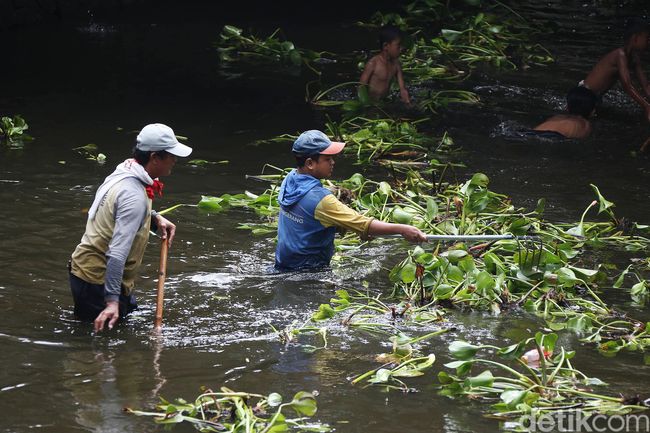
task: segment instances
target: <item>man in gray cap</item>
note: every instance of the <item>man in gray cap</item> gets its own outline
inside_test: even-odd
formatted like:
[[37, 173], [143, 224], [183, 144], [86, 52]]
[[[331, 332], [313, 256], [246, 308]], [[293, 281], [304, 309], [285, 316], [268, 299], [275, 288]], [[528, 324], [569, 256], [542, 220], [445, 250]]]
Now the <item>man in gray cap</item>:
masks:
[[70, 276], [70, 285], [75, 305], [74, 312], [79, 319], [94, 322], [95, 331], [102, 331], [107, 321], [110, 330], [120, 317], [124, 317], [137, 307], [133, 293], [134, 281], [145, 250], [151, 226], [157, 229], [170, 246], [177, 226], [152, 210], [152, 202], [155, 194], [162, 195], [162, 184], [157, 177], [169, 175], [178, 157], [186, 157], [192, 152], [191, 148], [178, 142], [172, 129], [165, 125], [156, 123], [145, 126], [138, 135], [133, 157], [118, 165], [115, 171], [107, 177], [99, 188], [89, 212], [84, 235], [72, 255], [69, 266]]

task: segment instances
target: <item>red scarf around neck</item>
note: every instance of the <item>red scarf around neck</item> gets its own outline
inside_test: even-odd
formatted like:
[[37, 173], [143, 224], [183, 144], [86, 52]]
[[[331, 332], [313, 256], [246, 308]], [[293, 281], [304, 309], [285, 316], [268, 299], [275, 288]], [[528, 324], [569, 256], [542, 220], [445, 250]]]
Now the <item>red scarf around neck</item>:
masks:
[[162, 192], [164, 185], [163, 183], [158, 180], [154, 180], [152, 185], [149, 185], [145, 186], [145, 189], [148, 197], [152, 200], [154, 199], [154, 195], [156, 194], [160, 197], [162, 197]]

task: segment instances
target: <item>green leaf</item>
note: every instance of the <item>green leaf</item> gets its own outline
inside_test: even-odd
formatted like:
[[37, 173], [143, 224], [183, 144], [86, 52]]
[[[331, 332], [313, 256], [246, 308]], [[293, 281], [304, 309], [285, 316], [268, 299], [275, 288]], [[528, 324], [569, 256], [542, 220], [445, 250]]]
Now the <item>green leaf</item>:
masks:
[[276, 393], [271, 393], [267, 398], [267, 402], [271, 407], [275, 407], [279, 406], [282, 402], [282, 397], [280, 394]]
[[472, 177], [470, 181], [470, 185], [471, 185], [483, 188], [487, 187], [489, 183], [489, 178], [485, 174], [478, 172], [480, 173], [475, 173]]
[[575, 332], [580, 333], [590, 332], [593, 327], [591, 319], [585, 315], [579, 315], [581, 316], [573, 317], [566, 322], [566, 327], [571, 330]]
[[590, 184], [590, 185], [596, 194], [598, 198], [599, 204], [599, 210], [598, 212], [599, 214], [608, 209], [615, 206], [614, 203], [607, 200], [602, 196], [598, 188], [598, 187], [593, 184]]
[[401, 269], [400, 273], [400, 277], [403, 283], [408, 284], [416, 280], [416, 265], [413, 263], [408, 263]]
[[451, 42], [455, 41], [455, 40], [463, 33], [458, 31], [449, 29], [442, 29], [441, 32], [442, 37], [448, 41]]
[[401, 224], [411, 224], [412, 218], [413, 220], [413, 215], [399, 207], [395, 207], [392, 212], [391, 215], [391, 219], [395, 222]]
[[535, 335], [535, 339], [536, 343], [546, 351], [553, 352], [558, 338], [557, 334], [554, 333], [544, 334], [538, 331]]
[[503, 392], [500, 396], [501, 400], [509, 407], [507, 408], [513, 409], [519, 404], [523, 402], [528, 392], [528, 391], [524, 390], [520, 391], [514, 390], [508, 390]]
[[526, 341], [522, 341], [518, 343], [513, 345], [500, 348], [497, 352], [498, 356], [508, 359], [515, 359], [519, 358], [523, 355], [526, 350]]
[[378, 370], [377, 370], [373, 377], [369, 380], [369, 382], [374, 383], [386, 383], [390, 380], [391, 374], [391, 370], [383, 368], [382, 368]]
[[478, 375], [473, 377], [466, 378], [464, 384], [467, 387], [489, 387], [493, 386], [494, 378], [492, 374], [488, 369]]
[[222, 33], [230, 37], [233, 37], [240, 36], [242, 32], [242, 29], [236, 27], [231, 25], [225, 25], [223, 28]]
[[486, 271], [481, 271], [476, 278], [476, 288], [479, 290], [491, 290], [495, 288], [495, 279]]
[[[464, 361], [470, 359], [475, 356], [477, 352], [482, 346], [476, 346], [464, 341], [457, 340], [451, 343], [448, 348], [451, 355], [455, 358]], [[452, 368], [457, 368], [455, 367], [449, 367]]]
[[557, 273], [559, 283], [564, 287], [570, 288], [574, 286], [578, 281], [573, 271], [568, 268], [564, 267], [557, 270], [556, 275]]
[[428, 197], [426, 201], [427, 205], [426, 208], [426, 212], [425, 214], [427, 221], [431, 222], [438, 214], [438, 207], [436, 203], [433, 198], [429, 197]]
[[317, 406], [315, 397], [311, 393], [303, 391], [299, 391], [294, 397], [290, 405], [299, 415], [309, 416], [313, 416], [317, 410]]
[[619, 288], [623, 285], [625, 277], [630, 271], [631, 265], [630, 265], [620, 274], [616, 280], [613, 285], [614, 288]]
[[389, 196], [390, 195], [392, 190], [391, 186], [387, 182], [383, 181], [379, 184], [378, 190], [381, 194], [385, 196]]
[[198, 208], [216, 212], [223, 210], [223, 206], [222, 205], [223, 199], [219, 197], [211, 196], [202, 196], [201, 201], [197, 204]]
[[296, 66], [300, 66], [302, 61], [302, 57], [299, 51], [295, 49], [289, 51], [289, 58], [292, 64]]
[[446, 284], [439, 284], [434, 290], [434, 296], [439, 300], [443, 300], [448, 299], [452, 296], [454, 291], [454, 287], [450, 285]]
[[312, 316], [312, 320], [316, 321], [320, 321], [329, 319], [335, 316], [336, 313], [334, 309], [328, 304], [321, 304], [319, 307], [318, 311], [313, 314]]
[[647, 284], [645, 280], [642, 281], [632, 286], [631, 291], [631, 295], [634, 296], [640, 296], [644, 295], [648, 293], [647, 286]]
[[456, 263], [468, 255], [467, 251], [463, 250], [452, 250], [441, 253], [440, 255], [447, 258], [451, 263]]

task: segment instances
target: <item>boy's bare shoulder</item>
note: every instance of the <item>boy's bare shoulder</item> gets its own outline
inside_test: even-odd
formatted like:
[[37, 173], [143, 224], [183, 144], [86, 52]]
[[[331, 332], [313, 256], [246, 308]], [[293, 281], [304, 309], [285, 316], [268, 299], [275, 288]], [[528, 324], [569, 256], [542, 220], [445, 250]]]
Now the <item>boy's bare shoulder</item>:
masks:
[[368, 60], [367, 64], [373, 64], [373, 65], [379, 62], [381, 54], [376, 54]]
[[604, 56], [603, 56], [599, 62], [600, 63], [616, 63], [620, 57], [626, 58], [626, 56], [625, 52], [623, 48], [616, 48], [609, 52]]

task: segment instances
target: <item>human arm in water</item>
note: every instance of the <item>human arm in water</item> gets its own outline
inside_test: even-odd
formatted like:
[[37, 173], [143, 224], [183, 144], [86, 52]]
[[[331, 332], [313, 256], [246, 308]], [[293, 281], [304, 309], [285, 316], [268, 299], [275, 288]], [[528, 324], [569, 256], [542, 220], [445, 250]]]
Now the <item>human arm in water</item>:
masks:
[[639, 56], [635, 52], [633, 62], [636, 76], [638, 81], [646, 96], [650, 97], [650, 84], [649, 84], [645, 73], [643, 70]]
[[403, 76], [401, 65], [398, 61], [397, 64], [397, 70], [396, 74], [399, 87], [400, 91], [400, 96], [402, 100], [405, 104], [410, 104], [411, 102], [410, 97], [406, 88]]
[[[617, 62], [619, 74], [619, 78], [624, 89], [644, 110], [647, 121], [650, 121], [650, 105], [640, 93], [636, 90], [632, 84], [628, 63], [628, 59], [624, 51], [622, 49], [618, 51]], [[637, 69], [637, 76], [640, 69], [641, 75], [643, 75], [643, 71], [641, 70], [638, 55], [636, 59]], [[647, 93], [647, 82], [644, 76], [642, 82], [640, 78], [640, 83], [644, 86], [644, 92]]]

